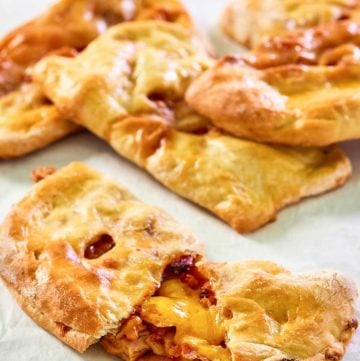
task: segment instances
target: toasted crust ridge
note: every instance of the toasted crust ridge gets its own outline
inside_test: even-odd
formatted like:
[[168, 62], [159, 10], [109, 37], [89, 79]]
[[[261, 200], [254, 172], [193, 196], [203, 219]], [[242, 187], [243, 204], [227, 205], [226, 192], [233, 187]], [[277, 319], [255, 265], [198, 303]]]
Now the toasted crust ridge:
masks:
[[[241, 58], [227, 57], [196, 79], [189, 88], [186, 95], [187, 102], [201, 114], [210, 118], [216, 126], [236, 136], [260, 142], [272, 143], [306, 147], [322, 147], [346, 140], [360, 138], [360, 123], [358, 119], [360, 101], [356, 91], [360, 86], [360, 77], [359, 64], [341, 65], [330, 67], [323, 66], [287, 65], [260, 70], [245, 65]], [[325, 82], [327, 87], [322, 87]]]

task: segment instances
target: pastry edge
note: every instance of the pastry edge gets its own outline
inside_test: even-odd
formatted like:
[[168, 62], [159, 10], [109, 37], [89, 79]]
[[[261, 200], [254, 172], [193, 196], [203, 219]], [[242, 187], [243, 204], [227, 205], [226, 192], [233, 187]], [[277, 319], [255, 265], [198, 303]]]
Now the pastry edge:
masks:
[[52, 334], [58, 339], [79, 352], [83, 353], [93, 344], [99, 340], [94, 337], [78, 331], [72, 330], [65, 332], [61, 324], [57, 323], [46, 314], [42, 313], [31, 304], [28, 299], [22, 295], [10, 284], [3, 278], [1, 278], [7, 289], [8, 289], [15, 299], [20, 308], [37, 324], [44, 329]]
[[81, 127], [69, 121], [60, 121], [62, 125], [56, 124], [52, 126], [42, 126], [28, 133], [12, 131], [7, 131], [2, 134], [0, 141], [0, 159], [5, 160], [15, 158], [32, 153], [48, 146], [64, 138], [69, 135], [79, 132]]

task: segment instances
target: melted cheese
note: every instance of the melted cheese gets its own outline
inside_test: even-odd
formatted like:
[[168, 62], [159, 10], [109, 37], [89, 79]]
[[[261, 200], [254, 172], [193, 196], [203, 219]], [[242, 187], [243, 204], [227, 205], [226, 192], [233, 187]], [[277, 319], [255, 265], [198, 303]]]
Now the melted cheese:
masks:
[[207, 358], [212, 361], [224, 361], [231, 360], [230, 352], [219, 345], [225, 340], [225, 331], [217, 308], [214, 306], [207, 308], [201, 304], [198, 292], [191, 289], [179, 280], [170, 280], [164, 282], [158, 293], [159, 295], [151, 298], [144, 303], [141, 313], [142, 319], [158, 327], [176, 327], [176, 333], [173, 341], [178, 345], [187, 344], [200, 355]]

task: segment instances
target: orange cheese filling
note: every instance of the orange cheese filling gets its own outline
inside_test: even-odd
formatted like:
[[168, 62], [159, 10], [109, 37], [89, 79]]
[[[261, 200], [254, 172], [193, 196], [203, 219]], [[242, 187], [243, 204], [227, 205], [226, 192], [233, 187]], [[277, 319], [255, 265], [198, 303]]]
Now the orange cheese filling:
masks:
[[173, 279], [164, 282], [158, 292], [158, 295], [151, 298], [144, 303], [141, 312], [141, 318], [146, 322], [160, 328], [175, 327], [175, 334], [173, 340], [176, 345], [187, 346], [201, 356], [213, 361], [224, 361], [231, 360], [230, 352], [221, 346], [225, 338], [225, 330], [221, 321], [221, 316], [216, 306], [212, 305], [208, 308], [201, 302], [199, 290], [193, 290], [178, 279]]
[[[102, 345], [107, 351], [128, 361], [152, 360], [151, 355], [157, 360], [180, 360], [185, 361], [197, 359], [213, 361], [231, 361], [231, 353], [224, 346], [226, 334], [219, 309], [214, 305], [215, 301], [203, 280], [200, 281], [190, 274], [182, 274], [180, 278], [172, 278], [164, 281], [156, 294], [145, 302], [139, 312], [123, 324], [116, 335], [109, 335], [103, 338]], [[180, 276], [173, 273], [172, 277]], [[144, 355], [148, 357], [143, 359]]]

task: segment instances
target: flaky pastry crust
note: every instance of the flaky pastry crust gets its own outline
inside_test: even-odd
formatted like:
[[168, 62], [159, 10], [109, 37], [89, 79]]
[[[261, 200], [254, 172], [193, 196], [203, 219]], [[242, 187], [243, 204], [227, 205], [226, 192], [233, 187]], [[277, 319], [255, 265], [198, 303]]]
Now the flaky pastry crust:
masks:
[[272, 221], [276, 220], [278, 212], [285, 206], [299, 202], [303, 198], [317, 195], [340, 186], [346, 181], [351, 173], [351, 165], [341, 150], [336, 146], [321, 150], [312, 148], [308, 150], [282, 147], [273, 147], [232, 137], [217, 131], [211, 132], [203, 136], [170, 131], [155, 154], [148, 159], [146, 169], [158, 180], [177, 193], [206, 208], [228, 223], [240, 233], [252, 232]]
[[192, 21], [184, 8], [178, 0], [165, 1], [143, 0], [139, 1], [133, 0], [61, 0], [39, 17], [14, 30], [2, 39], [0, 43], [0, 95], [6, 94], [13, 90], [17, 89], [19, 85], [23, 83], [27, 68], [35, 64], [42, 58], [50, 53], [63, 48], [82, 50], [92, 41], [111, 26], [125, 21], [157, 19], [172, 22], [179, 22], [188, 28], [192, 28]]
[[324, 146], [351, 139], [356, 139], [360, 137], [360, 124], [359, 120], [360, 102], [357, 91], [360, 87], [360, 64], [341, 64], [331, 67], [292, 65], [259, 70], [246, 66], [240, 58], [228, 57], [221, 60], [218, 65], [206, 72], [195, 81], [188, 90], [186, 98], [189, 104], [200, 113], [210, 118], [215, 125], [237, 136], [261, 142], [274, 143], [297, 146]]
[[194, 29], [192, 20], [179, 0], [158, 1], [150, 0], [61, 0], [39, 17], [20, 27], [11, 32], [0, 41], [0, 119], [0, 158], [10, 158], [20, 156], [44, 147], [49, 144], [64, 137], [80, 128], [59, 112], [31, 81], [28, 69], [44, 57], [56, 51], [70, 54], [84, 49], [88, 44], [112, 25], [126, 21], [147, 20], [156, 19], [164, 21], [180, 23], [190, 29]]
[[253, 49], [260, 43], [274, 36], [281, 36], [294, 30], [305, 29], [343, 19], [350, 18], [353, 12], [358, 10], [358, 0], [320, 0], [316, 1], [308, 0], [233, 0], [226, 9], [221, 20], [221, 26], [224, 32], [230, 37], [242, 45]]
[[175, 24], [149, 23], [119, 25], [90, 45], [87, 50], [74, 59], [50, 57], [36, 67], [34, 77], [61, 111], [105, 140], [120, 154], [144, 168], [162, 183], [177, 193], [210, 210], [241, 232], [250, 232], [276, 218], [277, 212], [284, 206], [298, 201], [304, 197], [318, 194], [342, 185], [351, 173], [350, 163], [341, 151], [336, 147], [323, 150], [313, 149], [308, 150], [276, 148], [240, 140], [211, 129], [211, 123], [185, 106], [183, 98], [190, 82], [212, 64], [196, 39]]
[[44, 95], [40, 88], [36, 84], [31, 83], [23, 85], [18, 89], [0, 98], [0, 159], [6, 159], [20, 156], [44, 147], [80, 129], [78, 125], [68, 120], [57, 109]]
[[344, 356], [346, 348], [358, 325], [354, 306], [358, 295], [355, 284], [337, 273], [325, 272], [314, 274], [294, 274], [274, 263], [263, 261], [250, 261], [239, 263], [199, 263], [178, 278], [164, 280], [156, 294], [144, 302], [139, 311], [120, 328], [116, 336], [105, 337], [101, 343], [108, 352], [119, 356], [126, 361], [162, 360], [243, 361], [283, 361], [287, 360], [306, 361], [339, 361]]
[[227, 347], [231, 350], [234, 361], [282, 361], [287, 360], [310, 361], [325, 361], [340, 360], [344, 355], [348, 344], [357, 327], [357, 323], [354, 306], [357, 295], [356, 286], [337, 273], [303, 274], [293, 274], [279, 266], [269, 262], [251, 261], [237, 264], [226, 263], [222, 264], [205, 264], [201, 269], [209, 278], [218, 301], [218, 306], [222, 308], [228, 333], [227, 338]]
[[38, 183], [30, 193], [15, 206], [0, 229], [0, 275], [25, 311], [40, 325], [69, 345], [81, 352], [106, 334], [116, 331], [122, 320], [128, 318], [135, 308], [156, 290], [161, 280], [164, 269], [173, 261], [185, 254], [199, 253], [202, 248], [190, 233], [181, 227], [161, 210], [141, 203], [124, 188], [80, 163], [73, 163]]
[[248, 64], [258, 69], [262, 69], [290, 64], [294, 64], [331, 66], [341, 64], [353, 64], [359, 62], [360, 58], [360, 26], [358, 21], [348, 20], [344, 20], [304, 30], [290, 32], [281, 36], [274, 36], [269, 38], [261, 43], [251, 52], [243, 56], [243, 60]]

